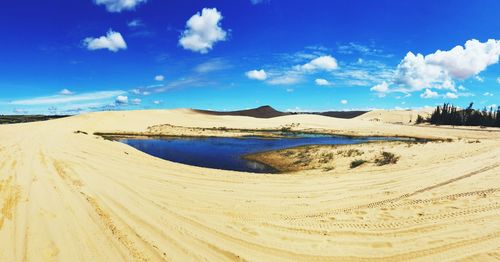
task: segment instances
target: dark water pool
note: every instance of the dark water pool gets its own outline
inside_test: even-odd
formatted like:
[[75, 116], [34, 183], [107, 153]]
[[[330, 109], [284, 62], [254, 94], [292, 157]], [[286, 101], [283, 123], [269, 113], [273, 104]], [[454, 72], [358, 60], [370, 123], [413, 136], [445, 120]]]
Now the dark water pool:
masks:
[[322, 145], [355, 144], [378, 140], [401, 140], [401, 139], [381, 137], [367, 137], [359, 138], [325, 135], [298, 134], [289, 137], [279, 138], [246, 137], [242, 138], [212, 137], [208, 138], [182, 138], [178, 137], [172, 138], [150, 139], [120, 139], [118, 140], [148, 154], [167, 160], [190, 165], [210, 168], [250, 172], [261, 173], [272, 173], [277, 172], [273, 168], [263, 164], [241, 158], [247, 154], [306, 145]]

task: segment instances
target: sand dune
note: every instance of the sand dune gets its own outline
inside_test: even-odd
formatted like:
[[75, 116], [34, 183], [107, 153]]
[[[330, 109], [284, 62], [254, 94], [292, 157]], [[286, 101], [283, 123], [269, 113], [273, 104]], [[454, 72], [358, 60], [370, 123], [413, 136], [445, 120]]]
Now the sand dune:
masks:
[[[0, 126], [0, 261], [284, 261], [357, 261], [368, 260], [391, 261], [414, 260], [428, 261], [473, 260], [500, 260], [500, 133], [498, 129], [475, 130], [386, 124], [399, 117], [391, 112], [379, 112], [380, 122], [367, 119], [342, 119], [313, 115], [294, 115], [265, 119], [236, 116], [221, 116], [202, 114], [186, 109], [164, 111], [100, 112], [44, 122]], [[182, 127], [277, 128], [293, 124], [298, 129], [361, 135], [390, 135], [449, 138], [454, 142], [425, 144], [418, 150], [400, 151], [404, 157], [398, 164], [381, 167], [364, 167], [358, 170], [334, 169], [330, 171], [314, 170], [278, 175], [261, 175], [201, 168], [174, 163], [152, 157], [123, 144], [106, 140], [91, 134], [95, 132], [148, 132], [148, 127], [167, 124]]]
[[435, 108], [428, 108], [430, 109], [412, 110], [374, 110], [366, 113], [355, 118], [357, 119], [382, 122], [389, 123], [394, 123], [405, 124], [414, 123], [419, 115], [423, 117], [428, 117], [432, 112]]

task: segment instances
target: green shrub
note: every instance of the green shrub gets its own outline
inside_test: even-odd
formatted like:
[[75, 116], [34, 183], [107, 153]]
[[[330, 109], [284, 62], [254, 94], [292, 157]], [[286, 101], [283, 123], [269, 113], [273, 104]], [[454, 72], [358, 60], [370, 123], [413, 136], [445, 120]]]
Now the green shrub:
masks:
[[394, 155], [393, 153], [387, 152], [382, 152], [382, 153], [379, 157], [375, 159], [375, 163], [379, 166], [381, 166], [389, 164], [395, 164], [399, 160], [399, 156]]
[[425, 120], [421, 115], [418, 115], [418, 116], [415, 123], [417, 124], [421, 124], [425, 122], [426, 122], [426, 118]]
[[367, 162], [366, 160], [359, 159], [352, 161], [350, 164], [350, 168], [355, 168]]

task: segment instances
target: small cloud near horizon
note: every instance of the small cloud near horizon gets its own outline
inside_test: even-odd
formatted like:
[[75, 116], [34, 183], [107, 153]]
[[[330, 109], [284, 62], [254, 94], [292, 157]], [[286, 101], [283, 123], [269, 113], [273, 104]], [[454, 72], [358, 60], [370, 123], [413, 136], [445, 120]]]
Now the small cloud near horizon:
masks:
[[75, 93], [73, 92], [68, 89], [63, 89], [58, 93], [61, 95], [72, 95]]

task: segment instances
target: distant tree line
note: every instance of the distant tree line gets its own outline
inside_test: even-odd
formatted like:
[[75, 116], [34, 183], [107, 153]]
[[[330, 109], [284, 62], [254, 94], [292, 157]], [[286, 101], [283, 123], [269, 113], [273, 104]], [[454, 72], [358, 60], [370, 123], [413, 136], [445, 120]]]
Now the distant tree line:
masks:
[[0, 115], [0, 124], [10, 124], [23, 123], [32, 122], [43, 121], [60, 118], [67, 117], [67, 115]]
[[431, 124], [442, 125], [472, 126], [477, 126], [500, 127], [500, 106], [496, 108], [490, 107], [489, 109], [485, 107], [481, 110], [473, 109], [473, 105], [472, 101], [466, 109], [462, 109], [448, 103], [443, 104], [442, 106], [437, 106], [431, 116], [426, 119], [419, 115], [416, 121], [417, 124], [427, 122]]

